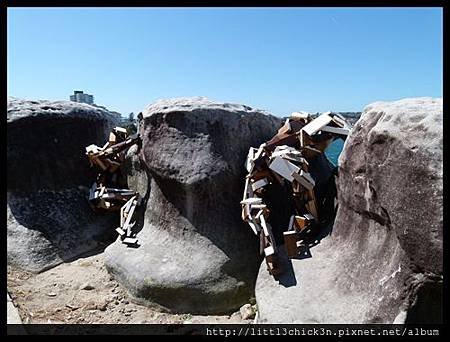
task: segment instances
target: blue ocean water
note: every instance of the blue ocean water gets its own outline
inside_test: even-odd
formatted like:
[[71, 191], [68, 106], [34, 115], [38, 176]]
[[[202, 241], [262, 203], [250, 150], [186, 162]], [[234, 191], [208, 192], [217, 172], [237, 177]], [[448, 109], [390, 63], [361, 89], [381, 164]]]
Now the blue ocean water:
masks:
[[342, 151], [344, 143], [345, 142], [341, 139], [336, 139], [325, 151], [325, 153], [329, 160], [336, 166], [338, 165], [338, 160], [339, 156]]

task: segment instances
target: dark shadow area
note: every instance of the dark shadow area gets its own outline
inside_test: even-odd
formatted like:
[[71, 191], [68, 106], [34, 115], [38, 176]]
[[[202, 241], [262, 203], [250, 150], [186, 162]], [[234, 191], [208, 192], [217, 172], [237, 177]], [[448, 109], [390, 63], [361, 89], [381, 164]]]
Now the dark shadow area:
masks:
[[138, 243], [140, 242], [137, 242], [133, 244], [127, 244], [127, 248], [137, 249], [142, 245]]
[[280, 278], [281, 279], [275, 279], [278, 280], [279, 284], [287, 288], [289, 287], [296, 286], [297, 284], [296, 276], [292, 266], [292, 262], [289, 262], [288, 264], [289, 266]]
[[295, 273], [293, 267], [292, 262], [287, 255], [284, 245], [278, 247], [279, 251], [278, 254], [278, 258], [281, 267], [283, 271], [280, 275], [274, 276], [274, 278], [278, 283], [284, 287], [291, 287], [297, 285], [297, 281]]
[[[130, 176], [131, 175], [136, 178], [145, 177], [145, 194], [142, 194], [142, 189], [131, 189], [138, 192], [141, 199], [135, 211], [134, 217], [135, 223], [132, 229], [132, 236], [136, 236], [143, 228], [145, 223], [145, 213], [147, 208], [147, 204], [150, 196], [151, 190], [151, 179], [152, 177], [150, 171], [144, 161], [141, 160], [141, 156], [140, 152], [142, 147], [140, 141], [138, 145], [138, 150], [131, 156], [126, 159], [123, 165], [123, 169], [124, 173]], [[139, 243], [135, 245], [129, 247], [137, 248], [140, 246]], [[127, 183], [126, 188], [130, 187]]]
[[[12, 217], [8, 223], [11, 228], [8, 232], [8, 242], [17, 246], [13, 259], [25, 261], [30, 258], [26, 263], [33, 264], [34, 269], [45, 268], [59, 257], [66, 263], [81, 257], [97, 254], [116, 239], [114, 228], [118, 222], [115, 213], [100, 215], [93, 212], [88, 203], [86, 196], [92, 181], [95, 177], [95, 171], [91, 169], [85, 154], [85, 147], [91, 144], [103, 145], [107, 130], [111, 124], [108, 120], [89, 117], [38, 116], [20, 119], [8, 123], [7, 131], [7, 181], [8, 203]], [[36, 247], [28, 256], [26, 249], [22, 251], [20, 245], [25, 246], [31, 242]], [[16, 230], [15, 224], [27, 228]]]
[[69, 263], [77, 260], [81, 258], [88, 258], [88, 257], [103, 253], [106, 248], [112, 243], [116, 240], [116, 238], [115, 234], [111, 234], [108, 238], [109, 239], [104, 239], [101, 241], [96, 240], [98, 244], [97, 243], [97, 247], [90, 250], [86, 252], [81, 253], [72, 257], [68, 257], [63, 261]]
[[443, 292], [442, 281], [434, 281], [430, 279], [422, 285], [418, 291], [416, 301], [409, 310], [404, 324], [439, 324], [443, 323], [443, 300], [442, 296]]
[[303, 239], [307, 248], [306, 247], [302, 254], [307, 255], [311, 255], [309, 249], [319, 244], [321, 241], [323, 239], [330, 235], [334, 225], [334, 221], [330, 222], [330, 223], [322, 225], [316, 225], [314, 229], [310, 235], [306, 235]]
[[338, 170], [328, 159], [325, 154], [321, 154], [309, 162], [309, 171], [312, 177], [315, 181], [314, 193], [316, 198], [318, 212], [320, 219], [319, 224], [323, 226], [334, 220], [336, 214], [336, 210], [334, 204], [334, 200], [337, 196], [337, 191], [335, 182]]
[[[98, 214], [93, 212], [88, 203], [83, 190], [75, 189], [67, 189], [59, 191], [43, 190], [37, 192], [10, 192], [8, 196], [8, 204], [15, 221], [31, 231], [37, 231], [42, 234], [40, 240], [46, 239], [51, 245], [51, 250], [40, 250], [41, 255], [56, 253], [65, 262], [71, 262], [83, 255], [87, 256], [97, 254], [102, 251], [111, 243], [115, 241], [116, 235], [114, 228], [118, 223], [116, 213]], [[30, 239], [35, 239], [34, 235], [30, 235]]]
[[[326, 156], [322, 154], [310, 161], [310, 172], [316, 183], [314, 190], [320, 221], [313, 224], [310, 229], [306, 229], [303, 233], [298, 234], [299, 241], [302, 241], [303, 246], [299, 248], [297, 256], [291, 259], [299, 260], [312, 258], [311, 248], [319, 244], [321, 240], [331, 235], [337, 210], [335, 206], [335, 199], [337, 195], [335, 180], [337, 173], [337, 168], [330, 163]], [[264, 198], [271, 212], [269, 220], [272, 227], [276, 243], [279, 248], [279, 258], [282, 267], [283, 273], [277, 277], [273, 277], [284, 287], [295, 286], [297, 282], [292, 263], [285, 250], [283, 232], [287, 230], [288, 228], [291, 215], [298, 215], [303, 213], [298, 210], [292, 195], [292, 189], [290, 183], [285, 182], [284, 185], [273, 184], [266, 186], [267, 190]]]
[[300, 259], [298, 260], [305, 259], [313, 257], [312, 256], [310, 249], [313, 246], [305, 246], [304, 248], [300, 249], [300, 250], [297, 257], [292, 259]]
[[293, 267], [291, 259], [296, 260], [301, 260], [305, 259], [312, 258], [311, 248], [319, 244], [321, 240], [329, 235], [332, 229], [334, 221], [318, 230], [318, 233], [311, 237], [305, 238], [304, 237], [305, 245], [303, 248], [299, 248], [299, 252], [297, 256], [292, 258], [288, 258], [284, 244], [280, 245], [277, 245], [279, 251], [278, 254], [278, 259], [283, 270], [282, 274], [278, 276], [274, 276], [274, 279], [278, 281], [280, 285], [286, 287], [295, 286], [297, 282], [296, 276]]
[[85, 153], [85, 147], [91, 144], [104, 144], [105, 134], [102, 133], [107, 125], [106, 120], [97, 120], [77, 118], [32, 117], [8, 123], [7, 131], [7, 191], [33, 191], [41, 189], [51, 189], [55, 190], [76, 187], [80, 185], [90, 186], [91, 179], [95, 179], [95, 173], [89, 166]]
[[282, 186], [278, 184], [270, 184], [266, 186], [266, 191], [264, 197], [264, 201], [267, 205], [270, 211], [268, 222], [271, 226], [276, 245], [280, 245], [284, 244], [284, 239], [283, 232], [288, 229], [291, 216], [296, 213], [296, 209], [292, 194], [292, 188], [290, 183], [285, 182]]
[[[337, 210], [334, 204], [337, 193], [335, 181], [338, 169], [331, 164], [323, 153], [310, 161], [310, 172], [316, 183], [314, 190], [317, 204], [317, 209], [321, 220], [312, 225], [311, 229], [299, 234], [299, 238], [303, 241], [304, 247], [294, 259], [303, 259], [312, 257], [310, 249], [319, 244], [322, 239], [331, 235]], [[286, 182], [281, 186], [278, 184], [272, 184], [266, 187], [267, 190], [264, 198], [271, 212], [269, 220], [273, 230], [275, 240], [277, 245], [283, 245], [284, 241], [283, 232], [288, 229], [290, 217], [295, 214], [302, 214], [297, 208], [293, 199], [291, 184]]]

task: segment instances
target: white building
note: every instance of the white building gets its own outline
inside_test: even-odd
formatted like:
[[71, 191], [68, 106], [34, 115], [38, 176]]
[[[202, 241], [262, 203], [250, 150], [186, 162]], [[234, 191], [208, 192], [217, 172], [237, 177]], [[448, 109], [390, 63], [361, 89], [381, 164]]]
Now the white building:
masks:
[[94, 104], [94, 99], [93, 95], [91, 95], [83, 93], [83, 91], [74, 91], [74, 95], [70, 95], [70, 101], [91, 104], [91, 105]]

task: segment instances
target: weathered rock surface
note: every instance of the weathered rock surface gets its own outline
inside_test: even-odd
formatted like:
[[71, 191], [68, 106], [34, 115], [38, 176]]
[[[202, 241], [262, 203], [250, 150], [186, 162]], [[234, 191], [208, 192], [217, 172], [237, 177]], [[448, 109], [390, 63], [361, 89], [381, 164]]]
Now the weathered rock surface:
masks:
[[65, 101], [31, 101], [13, 98], [9, 98], [7, 116], [7, 235], [8, 263], [33, 272], [38, 272], [97, 248], [102, 241], [108, 238], [110, 232], [114, 232], [115, 219], [113, 215], [99, 216], [93, 213], [86, 200], [86, 187], [90, 187], [94, 176], [85, 155], [85, 147], [92, 143], [103, 145], [110, 128], [115, 124], [116, 118], [107, 111], [90, 105]]
[[237, 309], [251, 297], [259, 263], [258, 240], [240, 218], [240, 202], [243, 191], [244, 163], [249, 146], [258, 146], [273, 135], [282, 123], [280, 119], [263, 113], [246, 106], [213, 102], [203, 98], [182, 98], [156, 102], [145, 109], [140, 127], [142, 147], [139, 153], [140, 159], [130, 151], [130, 160], [132, 175], [129, 179], [129, 187], [138, 190], [145, 200], [145, 212], [138, 213], [137, 226], [142, 229], [137, 236], [141, 245], [137, 248], [129, 248], [118, 241], [105, 250], [106, 263], [109, 270], [133, 295], [151, 305], [158, 305], [163, 309], [179, 312], [202, 313], [219, 313]]
[[8, 292], [7, 294], [7, 324], [22, 324], [22, 321], [17, 308], [15, 306]]
[[340, 159], [338, 186], [339, 207], [332, 235], [311, 250], [312, 258], [290, 261], [285, 256], [284, 264], [291, 269], [277, 282], [266, 272], [265, 265], [261, 266], [256, 285], [256, 296], [260, 323], [413, 323], [442, 322], [443, 203], [442, 199], [443, 145], [443, 114], [442, 99], [424, 98], [414, 98], [391, 102], [378, 102], [367, 106], [347, 141]]
[[256, 313], [254, 307], [250, 304], [244, 304], [240, 309], [241, 318], [244, 320], [250, 319], [254, 318]]

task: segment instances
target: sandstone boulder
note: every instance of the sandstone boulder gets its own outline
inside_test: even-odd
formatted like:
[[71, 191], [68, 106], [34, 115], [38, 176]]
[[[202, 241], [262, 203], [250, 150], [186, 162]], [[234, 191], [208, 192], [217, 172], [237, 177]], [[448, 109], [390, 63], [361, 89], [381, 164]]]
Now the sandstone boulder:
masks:
[[141, 229], [137, 235], [140, 244], [139, 248], [130, 248], [118, 241], [107, 248], [105, 253], [108, 270], [139, 300], [162, 309], [178, 312], [203, 313], [222, 313], [237, 309], [251, 297], [260, 260], [258, 249], [258, 240], [240, 218], [240, 201], [242, 197], [245, 173], [244, 162], [250, 146], [258, 146], [273, 135], [282, 123], [281, 119], [242, 105], [212, 102], [204, 98], [183, 98], [159, 101], [146, 108], [139, 126], [143, 144], [139, 152], [135, 149], [129, 151], [129, 166], [131, 170], [129, 186], [138, 191], [144, 199], [144, 210], [138, 211], [136, 226]]
[[7, 114], [7, 253], [8, 263], [33, 272], [39, 272], [97, 248], [114, 233], [115, 220], [113, 215], [99, 216], [93, 213], [86, 200], [86, 192], [95, 176], [90, 169], [85, 153], [85, 147], [92, 143], [103, 145], [109, 131], [116, 122], [116, 118], [107, 111], [94, 106], [66, 101], [31, 101], [13, 98], [9, 98]]
[[312, 257], [299, 260], [289, 260], [284, 254], [284, 264], [289, 270], [278, 282], [268, 275], [264, 265], [261, 266], [256, 285], [256, 296], [260, 323], [442, 323], [443, 209], [442, 175], [443, 169], [443, 114], [442, 99], [428, 98], [413, 98], [392, 102], [378, 102], [367, 106], [346, 142], [340, 158], [339, 176], [337, 182], [339, 207], [332, 234], [311, 250]]

